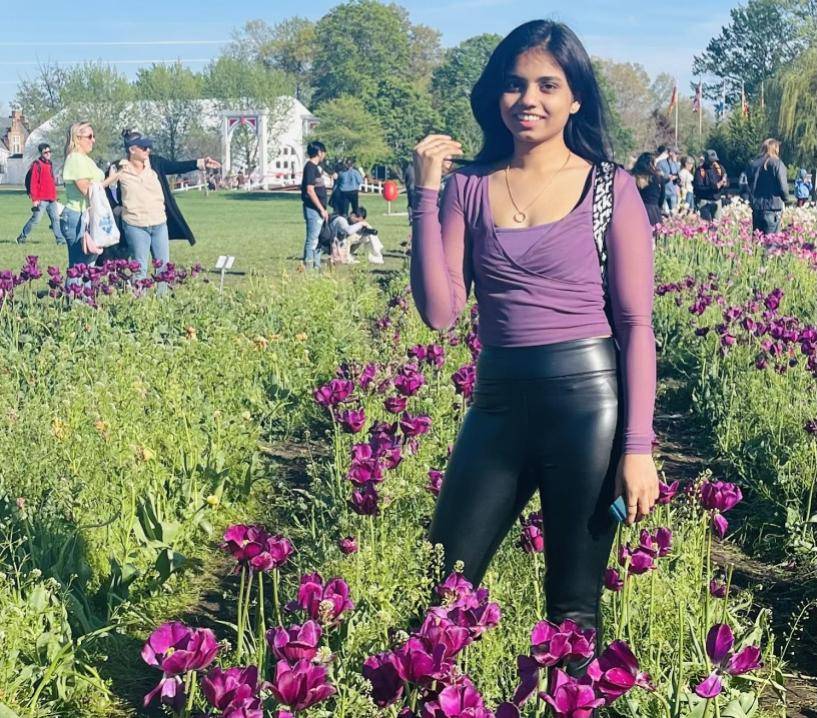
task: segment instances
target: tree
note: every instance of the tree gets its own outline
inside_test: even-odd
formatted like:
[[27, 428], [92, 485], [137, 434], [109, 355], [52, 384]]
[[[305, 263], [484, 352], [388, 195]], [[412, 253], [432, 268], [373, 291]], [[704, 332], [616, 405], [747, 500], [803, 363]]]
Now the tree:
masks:
[[355, 98], [344, 96], [324, 103], [320, 109], [318, 135], [327, 147], [330, 156], [341, 159], [354, 159], [367, 168], [388, 158], [390, 153], [384, 137], [383, 129], [375, 117]]
[[482, 141], [482, 132], [473, 117], [470, 105], [470, 95], [473, 87], [479, 78], [492, 53], [502, 37], [495, 34], [483, 34], [466, 39], [455, 47], [446, 51], [443, 61], [433, 72], [430, 88], [433, 106], [439, 114], [442, 121], [441, 129], [454, 137], [463, 143], [463, 151], [466, 156], [474, 155], [480, 148]]
[[67, 79], [67, 72], [55, 63], [45, 63], [39, 65], [34, 77], [25, 79], [20, 82], [12, 105], [24, 111], [27, 119], [32, 127], [39, 126], [59, 112], [62, 107], [62, 92]]
[[422, 24], [410, 26], [409, 36], [410, 52], [409, 64], [407, 68], [408, 77], [412, 78], [421, 89], [426, 89], [431, 81], [433, 72], [440, 64], [444, 54], [441, 45], [441, 34], [438, 30]]
[[764, 114], [753, 109], [748, 116], [739, 111], [733, 112], [727, 121], [719, 124], [710, 137], [708, 142], [710, 147], [716, 150], [720, 160], [727, 170], [730, 176], [735, 177], [745, 170], [751, 160], [758, 155], [763, 139], [769, 135], [768, 123]]
[[246, 23], [242, 29], [233, 33], [233, 40], [228, 49], [228, 54], [242, 59], [260, 63], [269, 69], [279, 70], [291, 76], [295, 86], [295, 96], [302, 102], [308, 102], [309, 79], [315, 52], [315, 23], [299, 16], [286, 19], [274, 26], [270, 26], [264, 20], [252, 20]]
[[187, 153], [186, 139], [199, 130], [201, 126], [200, 118], [201, 114], [200, 100], [203, 83], [201, 76], [184, 67], [179, 61], [172, 65], [154, 65], [149, 68], [143, 68], [138, 71], [134, 89], [137, 100], [147, 103], [139, 106], [140, 122], [140, 129], [156, 139], [159, 152], [174, 160]]
[[400, 167], [411, 155], [414, 147], [423, 136], [439, 128], [441, 120], [431, 104], [428, 93], [423, 92], [407, 80], [388, 79], [381, 82], [377, 94], [372, 101], [371, 112], [378, 120], [384, 130], [386, 142], [390, 150], [386, 161], [393, 166]]
[[708, 75], [717, 78], [717, 82], [704, 84], [704, 95], [710, 99], [720, 99], [725, 82], [727, 105], [731, 107], [740, 102], [741, 82], [750, 96], [759, 96], [761, 83], [767, 81], [782, 67], [793, 60], [804, 49], [805, 41], [801, 33], [795, 30], [797, 23], [796, 16], [777, 0], [749, 0], [747, 5], [734, 8], [730, 11], [731, 22], [723, 27], [720, 34], [710, 40], [704, 52], [694, 57], [693, 73], [697, 75]]
[[132, 112], [133, 88], [125, 76], [114, 67], [103, 63], [86, 63], [72, 68], [65, 73], [64, 82], [60, 92], [60, 102], [63, 110], [59, 115], [59, 121], [49, 134], [48, 140], [57, 154], [61, 155], [69, 125], [79, 121], [87, 121], [92, 125], [96, 139], [94, 154], [99, 159], [111, 161], [122, 157], [121, 133], [124, 128], [133, 126], [134, 120]]
[[635, 143], [632, 131], [623, 124], [616, 108], [616, 99], [615, 92], [604, 75], [596, 67], [596, 74], [602, 96], [607, 112], [608, 130], [615, 160], [625, 163], [628, 156], [633, 150]]
[[[384, 4], [375, 0], [351, 0], [332, 9], [317, 22], [315, 29], [316, 48], [312, 77], [314, 105], [318, 106], [323, 102], [345, 95], [368, 100], [378, 95], [380, 84], [385, 81], [405, 80], [411, 61], [411, 27], [406, 10], [395, 4]], [[381, 116], [382, 126], [387, 127]]]
[[770, 86], [769, 99], [769, 113], [776, 121], [784, 142], [784, 148], [798, 163], [813, 166], [817, 160], [817, 49], [812, 48], [794, 62], [787, 70], [781, 73], [777, 81]]
[[593, 65], [602, 87], [606, 86], [609, 90], [606, 94], [611, 114], [616, 115], [622, 127], [630, 132], [631, 147], [627, 147], [627, 137], [619, 137], [616, 144], [618, 153], [625, 155], [631, 151], [653, 148], [655, 144], [656, 130], [653, 113], [659, 102], [646, 70], [639, 63], [624, 63], [601, 58], [593, 58]]

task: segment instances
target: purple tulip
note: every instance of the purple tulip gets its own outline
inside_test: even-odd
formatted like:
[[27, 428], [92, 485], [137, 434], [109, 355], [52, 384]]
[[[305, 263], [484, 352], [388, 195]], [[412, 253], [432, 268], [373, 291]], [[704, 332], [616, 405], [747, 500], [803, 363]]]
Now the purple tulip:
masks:
[[250, 526], [241, 524], [229, 526], [225, 533], [222, 548], [228, 551], [241, 564], [245, 564], [256, 570], [265, 571], [282, 566], [295, 550], [289, 540], [279, 535], [271, 536], [264, 527], [257, 525]]
[[580, 683], [575, 679], [570, 677], [559, 668], [555, 668], [550, 675], [548, 690], [543, 699], [551, 706], [555, 718], [592, 718], [594, 709], [604, 705], [605, 701], [601, 698], [597, 698], [593, 689], [590, 685]]
[[721, 693], [722, 689], [722, 682], [720, 677], [716, 672], [712, 672], [707, 678], [696, 686], [694, 690], [697, 695], [708, 700], [715, 697]]
[[327, 682], [327, 672], [324, 666], [312, 664], [305, 660], [298, 661], [295, 665], [290, 665], [285, 659], [277, 662], [275, 680], [270, 686], [273, 695], [278, 702], [287, 706], [295, 712], [302, 711], [327, 699], [335, 693], [336, 689]]
[[243, 667], [235, 667], [224, 670], [217, 667], [212, 669], [201, 681], [202, 690], [207, 701], [212, 707], [225, 712], [233, 708], [244, 707], [253, 702], [257, 703], [253, 708], [260, 711], [260, 702], [257, 697], [258, 691], [258, 669], [254, 666]]
[[438, 344], [429, 344], [427, 348], [426, 361], [427, 363], [436, 368], [441, 368], [445, 362], [445, 352], [442, 346]]
[[439, 496], [444, 475], [443, 472], [435, 469], [429, 469], [428, 474], [428, 482], [425, 488], [436, 497]]
[[460, 394], [467, 399], [470, 399], [472, 396], [476, 379], [476, 367], [472, 364], [467, 364], [458, 369], [451, 377], [455, 387], [456, 393]]
[[421, 638], [412, 636], [405, 644], [393, 651], [393, 659], [394, 665], [401, 680], [420, 685], [430, 685], [433, 680], [446, 680], [450, 672], [451, 665], [444, 661], [444, 651], [441, 645], [433, 654]]
[[407, 397], [413, 396], [418, 393], [425, 383], [425, 379], [423, 375], [415, 364], [406, 364], [398, 370], [397, 376], [394, 379], [394, 388], [401, 394]]
[[703, 484], [700, 489], [701, 497], [701, 505], [706, 509], [724, 512], [735, 506], [742, 498], [742, 493], [739, 486], [735, 484], [721, 481], [708, 481]]
[[675, 496], [679, 488], [680, 482], [677, 480], [668, 485], [662, 481], [659, 481], [659, 496], [656, 502], [663, 505], [669, 504]]
[[723, 539], [725, 536], [728, 529], [728, 521], [721, 513], [714, 513], [712, 516], [712, 529], [719, 539]]
[[384, 402], [384, 407], [389, 413], [396, 414], [400, 414], [406, 409], [407, 403], [407, 397], [398, 395], [387, 398]]
[[250, 558], [249, 564], [255, 570], [265, 572], [279, 568], [287, 562], [290, 556], [294, 553], [294, 549], [290, 541], [281, 535], [267, 536], [264, 542], [264, 548], [262, 552]]
[[470, 606], [477, 605], [473, 600], [475, 593], [472, 585], [461, 573], [453, 572], [441, 583], [435, 589], [443, 604], [447, 606], [458, 605], [466, 605]]
[[406, 437], [412, 437], [419, 436], [428, 432], [431, 427], [431, 421], [430, 417], [424, 415], [412, 416], [408, 412], [404, 412], [399, 422], [401, 430]]
[[411, 347], [407, 351], [407, 355], [411, 358], [417, 359], [418, 361], [422, 361], [426, 359], [427, 353], [427, 349], [425, 345], [416, 345]]
[[382, 708], [389, 706], [402, 697], [404, 685], [396, 667], [394, 656], [391, 651], [368, 657], [364, 663], [362, 672], [364, 677], [372, 683], [372, 698], [377, 705]]
[[603, 579], [605, 588], [613, 592], [619, 592], [623, 587], [624, 583], [618, 571], [614, 568], [608, 567], [604, 573], [604, 579]]
[[544, 552], [545, 544], [545, 539], [541, 527], [541, 515], [539, 518], [539, 525], [533, 522], [525, 524], [524, 522], [519, 542], [520, 547], [527, 553], [540, 553]]
[[711, 698], [719, 694], [722, 689], [722, 683], [719, 675], [724, 673], [735, 676], [755, 670], [762, 666], [759, 647], [753, 645], [745, 647], [737, 653], [733, 655], [734, 636], [728, 624], [715, 624], [709, 631], [706, 642], [706, 653], [716, 670], [695, 688], [695, 692], [700, 696], [706, 698]]
[[499, 705], [495, 714], [495, 718], [520, 718], [521, 715], [518, 707], [514, 703], [504, 702]]
[[345, 432], [350, 433], [357, 433], [361, 431], [365, 425], [366, 421], [365, 408], [358, 409], [350, 409], [342, 411], [337, 415], [337, 419], [342, 426]]
[[595, 641], [595, 629], [581, 629], [572, 619], [567, 619], [560, 624], [556, 624], [546, 620], [537, 623], [531, 633], [532, 656], [540, 666], [546, 667], [553, 666], [563, 661], [570, 661], [589, 658], [593, 657]]
[[435, 654], [438, 648], [442, 646], [444, 658], [451, 659], [474, 641], [471, 632], [468, 628], [454, 624], [448, 617], [443, 618], [430, 612], [426, 617], [420, 629], [415, 635], [423, 639], [431, 654]]
[[344, 555], [352, 554], [358, 552], [359, 548], [355, 540], [352, 536], [348, 536], [339, 540], [339, 547], [341, 551]]
[[374, 483], [370, 481], [364, 483], [361, 488], [353, 492], [348, 504], [353, 511], [359, 515], [374, 516], [379, 514], [379, 497]]
[[430, 701], [424, 704], [421, 718], [494, 718], [493, 714], [484, 707], [483, 699], [469, 680], [465, 679], [462, 683], [448, 686], [441, 691], [435, 700]]
[[211, 663], [218, 651], [218, 645], [212, 631], [208, 629], [193, 629], [180, 622], [168, 622], [154, 630], [143, 647], [141, 653], [142, 659], [149, 665], [159, 668], [163, 673], [163, 678], [154, 690], [147, 694], [143, 700], [146, 707], [158, 694], [163, 703], [168, 699], [172, 702], [178, 701], [181, 695], [182, 682], [177, 677], [189, 671], [197, 671], [206, 667]]
[[805, 422], [807, 423], [804, 426], [805, 431], [813, 436], [817, 436], [817, 419], [816, 419]]
[[348, 585], [340, 578], [334, 578], [324, 585], [322, 576], [318, 573], [304, 575], [301, 579], [297, 600], [297, 604], [303, 609], [312, 620], [320, 622], [323, 626], [333, 626], [338, 624], [344, 614], [354, 609], [354, 604], [350, 598]]
[[712, 596], [716, 598], [721, 599], [725, 598], [727, 589], [726, 584], [723, 582], [712, 579], [709, 584], [709, 591]]
[[604, 698], [607, 706], [629, 691], [632, 687], [637, 686], [649, 691], [654, 691], [655, 689], [648, 674], [639, 670], [638, 661], [626, 643], [616, 639], [601, 654], [598, 658], [591, 662], [587, 669], [587, 675], [593, 682], [596, 689]]
[[354, 384], [351, 380], [337, 379], [332, 379], [331, 381], [315, 390], [313, 396], [316, 402], [326, 408], [337, 405], [343, 402], [350, 396], [354, 389]]
[[280, 626], [266, 631], [266, 639], [271, 650], [278, 660], [285, 660], [293, 664], [301, 660], [312, 661], [317, 654], [322, 632], [321, 627], [313, 620], [305, 622], [302, 626], [294, 625], [287, 629]]

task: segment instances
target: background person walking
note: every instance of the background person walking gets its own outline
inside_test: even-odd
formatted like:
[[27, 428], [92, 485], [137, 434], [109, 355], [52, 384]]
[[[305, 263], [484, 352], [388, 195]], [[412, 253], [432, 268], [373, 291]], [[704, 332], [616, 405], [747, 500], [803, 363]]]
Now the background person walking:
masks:
[[65, 240], [61, 232], [58, 208], [56, 183], [53, 171], [51, 146], [46, 143], [42, 143], [37, 147], [40, 155], [32, 164], [28, 172], [26, 186], [28, 195], [32, 202], [31, 215], [16, 239], [17, 244], [24, 244], [32, 230], [41, 220], [44, 213], [48, 214], [52, 231], [58, 245], [65, 245]]
[[750, 163], [747, 173], [750, 189], [753, 224], [753, 229], [766, 234], [780, 232], [783, 208], [789, 199], [787, 169], [779, 156], [780, 142], [772, 137], [762, 142], [760, 155]]

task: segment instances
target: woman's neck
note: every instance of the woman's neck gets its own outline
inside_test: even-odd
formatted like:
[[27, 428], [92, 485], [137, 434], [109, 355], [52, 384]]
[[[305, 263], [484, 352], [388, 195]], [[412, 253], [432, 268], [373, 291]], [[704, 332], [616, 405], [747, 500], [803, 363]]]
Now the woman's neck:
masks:
[[135, 167], [136, 169], [140, 171], [144, 169], [146, 165], [145, 160], [132, 158], [130, 160], [131, 165]]
[[524, 171], [543, 172], [550, 172], [555, 168], [563, 165], [570, 151], [566, 145], [563, 136], [560, 135], [550, 140], [537, 144], [515, 142], [514, 152], [510, 162], [510, 168], [519, 169]]

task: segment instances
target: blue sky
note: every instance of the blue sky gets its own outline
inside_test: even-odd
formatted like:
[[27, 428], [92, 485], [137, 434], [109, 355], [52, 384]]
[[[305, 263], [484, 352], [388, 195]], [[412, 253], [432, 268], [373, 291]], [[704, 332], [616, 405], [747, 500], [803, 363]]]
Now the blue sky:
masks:
[[[4, 21], [0, 27], [0, 110], [6, 114], [18, 80], [35, 70], [38, 61], [61, 61], [103, 60], [117, 63], [121, 70], [132, 77], [139, 65], [179, 59], [200, 70], [230, 38], [231, 31], [250, 19], [261, 18], [272, 24], [297, 14], [316, 20], [337, 3], [331, 0], [243, 0], [239, 2], [204, 0], [142, 0], [132, 3], [86, 0], [82, 3], [48, 0], [37, 0], [33, 13], [19, 2], [4, 10]], [[520, 23], [538, 17], [550, 17], [566, 22], [576, 31], [592, 55], [641, 63], [652, 76], [665, 71], [678, 77], [683, 93], [693, 79], [691, 73], [692, 59], [729, 19], [729, 10], [737, 0], [686, 0], [676, 3], [658, 3], [653, 0], [558, 0], [552, 3], [535, 3], [530, 0], [407, 0], [401, 4], [409, 10], [413, 22], [427, 24], [442, 31], [444, 46], [451, 46], [471, 36], [486, 32], [506, 33]]]

